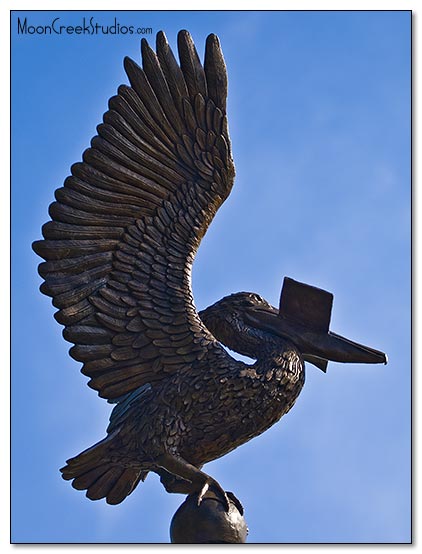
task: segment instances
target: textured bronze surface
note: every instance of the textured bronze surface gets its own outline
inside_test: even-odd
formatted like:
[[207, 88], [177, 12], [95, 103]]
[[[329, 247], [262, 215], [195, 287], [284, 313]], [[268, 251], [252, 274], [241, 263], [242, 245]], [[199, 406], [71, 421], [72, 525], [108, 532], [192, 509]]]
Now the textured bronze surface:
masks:
[[[227, 511], [230, 501], [218, 482], [201, 470], [203, 464], [220, 457], [269, 428], [291, 409], [304, 383], [304, 359], [325, 370], [328, 359], [374, 363], [385, 362], [385, 355], [328, 332], [332, 296], [322, 291], [314, 303], [314, 292], [306, 285], [288, 283], [280, 312], [254, 293], [238, 293], [225, 298], [198, 314], [191, 291], [191, 268], [197, 248], [212, 219], [232, 189], [234, 172], [226, 115], [227, 75], [217, 36], [208, 36], [203, 67], [188, 32], [181, 31], [178, 37], [180, 66], [176, 61], [163, 33], [158, 33], [156, 53], [142, 39], [142, 68], [126, 57], [124, 64], [131, 85], [121, 85], [81, 162], [73, 165], [63, 187], [57, 189], [50, 211], [51, 220], [42, 227], [44, 239], [33, 243], [34, 250], [46, 260], [38, 268], [44, 280], [41, 291], [53, 299], [57, 321], [64, 326], [63, 337], [75, 345], [70, 350], [71, 357], [83, 363], [82, 371], [100, 397], [114, 403], [106, 438], [67, 462], [61, 473], [92, 500], [103, 498], [110, 504], [120, 503], [151, 470], [158, 473], [167, 491], [197, 494], [199, 504], [209, 488], [221, 498]], [[233, 359], [220, 344], [258, 360], [252, 366]]]

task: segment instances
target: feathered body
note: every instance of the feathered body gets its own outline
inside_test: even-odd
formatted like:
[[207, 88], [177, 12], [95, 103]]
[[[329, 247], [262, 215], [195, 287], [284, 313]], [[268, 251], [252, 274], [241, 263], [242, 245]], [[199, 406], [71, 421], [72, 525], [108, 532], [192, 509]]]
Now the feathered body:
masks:
[[198, 467], [225, 454], [266, 430], [281, 418], [293, 405], [304, 383], [304, 364], [296, 348], [280, 349], [280, 345], [269, 346], [255, 365], [233, 364], [229, 357], [224, 356], [219, 366], [205, 374], [186, 371], [171, 377], [159, 387], [145, 387], [139, 395], [134, 394], [134, 401], [123, 413], [117, 408], [108, 430], [111, 434], [115, 429], [119, 429], [118, 438], [122, 445], [119, 449], [123, 463], [134, 465], [144, 462], [147, 468], [151, 466], [150, 458], [157, 458], [164, 450], [180, 455], [194, 465]]
[[[147, 383], [119, 400], [111, 415], [107, 439], [71, 460], [63, 470], [64, 479], [74, 479], [74, 488], [88, 488], [87, 495], [92, 499], [106, 497], [109, 504], [123, 500], [119, 487], [113, 491], [116, 476], [126, 478], [126, 487], [123, 492], [129, 494], [140, 479], [144, 479], [149, 471], [155, 471], [161, 475], [163, 467], [156, 463], [163, 453], [168, 453], [187, 461], [199, 469], [206, 463], [224, 455], [268, 429], [290, 410], [302, 389], [305, 379], [304, 362], [298, 350], [291, 344], [282, 339], [268, 335], [260, 337], [260, 349], [259, 358], [253, 366], [235, 361], [222, 349], [213, 368], [190, 367], [170, 376], [157, 387]], [[173, 492], [190, 492], [190, 487], [183, 484]]]

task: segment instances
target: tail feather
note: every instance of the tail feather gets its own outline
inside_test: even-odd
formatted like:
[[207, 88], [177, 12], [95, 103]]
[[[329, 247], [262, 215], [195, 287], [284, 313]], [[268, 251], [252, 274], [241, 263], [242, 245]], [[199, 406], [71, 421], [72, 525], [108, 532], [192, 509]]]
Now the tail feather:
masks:
[[[96, 467], [78, 476], [73, 478], [72, 486], [78, 490], [85, 490], [108, 470], [108, 465], [104, 464], [104, 465]], [[67, 480], [72, 479], [72, 477], [68, 477], [67, 475], [63, 474], [63, 478]]]
[[115, 483], [107, 495], [107, 502], [113, 505], [121, 503], [127, 496], [131, 494], [141, 480], [144, 481], [149, 471], [138, 471], [131, 468], [126, 468], [120, 477]]
[[86, 495], [89, 499], [93, 500], [97, 500], [105, 497], [106, 498], [111, 490], [118, 481], [123, 475], [124, 471], [124, 468], [117, 466], [112, 466], [93, 483], [88, 487]]
[[94, 500], [105, 498], [107, 503], [112, 504], [117, 504], [122, 502], [135, 488], [140, 480], [145, 480], [149, 470], [137, 468], [127, 468], [114, 462], [108, 461], [109, 442], [111, 437], [110, 436], [71, 459], [67, 460], [67, 465], [60, 469], [62, 476], [65, 480], [73, 480], [72, 485], [76, 490], [87, 490], [86, 495], [89, 499]]

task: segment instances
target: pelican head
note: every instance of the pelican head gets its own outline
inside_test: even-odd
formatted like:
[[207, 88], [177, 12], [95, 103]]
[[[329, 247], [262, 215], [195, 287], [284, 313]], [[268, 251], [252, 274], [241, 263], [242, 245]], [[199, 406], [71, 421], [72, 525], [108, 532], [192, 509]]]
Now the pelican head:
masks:
[[312, 322], [307, 324], [286, 316], [256, 293], [246, 292], [239, 292], [225, 297], [199, 313], [203, 322], [216, 339], [232, 350], [252, 358], [258, 359], [263, 351], [264, 342], [269, 340], [293, 343], [306, 361], [311, 363], [325, 372], [329, 361], [356, 363], [387, 363], [387, 359], [384, 353], [351, 341], [327, 330], [323, 331], [312, 326]]
[[264, 312], [276, 319], [278, 311], [259, 295], [251, 292], [238, 292], [225, 297], [199, 313], [202, 320], [208, 329], [217, 340], [232, 350], [246, 356], [257, 359], [268, 334], [265, 328], [252, 320], [253, 316]]

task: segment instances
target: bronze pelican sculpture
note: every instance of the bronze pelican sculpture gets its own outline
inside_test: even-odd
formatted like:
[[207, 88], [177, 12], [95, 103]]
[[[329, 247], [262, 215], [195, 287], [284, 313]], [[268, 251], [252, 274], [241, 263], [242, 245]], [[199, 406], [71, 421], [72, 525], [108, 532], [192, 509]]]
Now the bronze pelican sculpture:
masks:
[[[182, 31], [178, 34], [179, 66], [162, 31], [157, 36], [156, 54], [142, 39], [142, 68], [126, 57], [124, 64], [131, 86], [121, 85], [81, 162], [72, 165], [71, 174], [55, 194], [56, 200], [50, 207], [51, 220], [42, 227], [44, 240], [34, 242], [33, 249], [45, 260], [38, 268], [44, 280], [40, 291], [53, 298], [57, 321], [64, 326], [63, 337], [75, 345], [70, 350], [71, 357], [83, 363], [82, 373], [90, 378], [88, 385], [110, 402], [115, 403], [105, 439], [68, 461], [61, 474], [92, 500], [103, 498], [110, 504], [120, 504], [151, 471], [158, 473], [168, 492], [198, 493], [198, 504], [210, 488], [228, 505], [227, 495], [218, 482], [200, 469], [207, 462], [220, 457], [269, 428], [291, 409], [305, 382], [304, 361], [310, 362], [325, 371], [328, 359], [343, 362], [386, 363], [386, 355], [329, 332], [332, 295], [286, 278], [279, 311], [256, 294], [243, 292], [228, 296], [198, 314], [191, 290], [191, 267], [198, 247], [214, 215], [231, 191], [235, 173], [231, 153], [226, 112], [227, 74], [217, 36], [208, 36], [203, 67], [189, 33]], [[257, 360], [252, 366], [232, 358], [221, 344]]]

